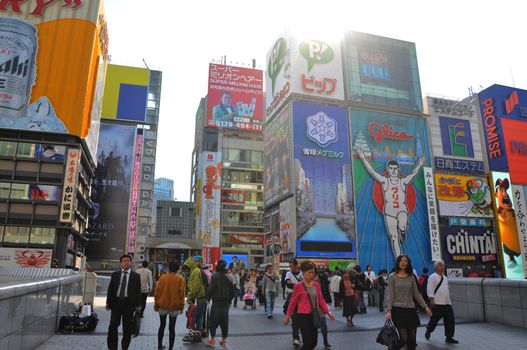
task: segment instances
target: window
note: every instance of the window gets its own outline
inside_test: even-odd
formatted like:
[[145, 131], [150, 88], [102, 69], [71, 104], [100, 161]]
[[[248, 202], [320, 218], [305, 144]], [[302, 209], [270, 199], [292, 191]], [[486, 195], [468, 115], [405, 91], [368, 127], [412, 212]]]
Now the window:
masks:
[[11, 183], [0, 182], [0, 198], [5, 198], [5, 199], [9, 198], [10, 184]]
[[31, 232], [30, 243], [37, 244], [46, 244], [50, 245], [54, 244], [55, 236], [55, 228], [54, 228], [32, 227]]
[[177, 208], [171, 207], [173, 208], [170, 208], [169, 216], [174, 217], [181, 217], [182, 215], [182, 208]]
[[17, 156], [19, 157], [23, 157], [34, 158], [35, 156], [35, 150], [36, 146], [35, 144], [27, 143], [19, 143], [18, 145], [17, 152]]
[[11, 187], [11, 191], [10, 196], [11, 199], [29, 199], [29, 185], [27, 184], [21, 184], [13, 183]]
[[218, 135], [217, 130], [207, 130], [205, 134], [204, 145], [205, 151], [209, 151], [216, 152], [218, 149]]
[[5, 229], [4, 238], [4, 242], [7, 243], [20, 243], [27, 244], [29, 239], [29, 231], [30, 231], [29, 227], [10, 226], [6, 226]]
[[12, 157], [15, 155], [16, 151], [16, 142], [8, 141], [0, 141], [0, 156]]
[[167, 233], [169, 235], [182, 235], [182, 232], [180, 230], [172, 229], [173, 230], [168, 230]]

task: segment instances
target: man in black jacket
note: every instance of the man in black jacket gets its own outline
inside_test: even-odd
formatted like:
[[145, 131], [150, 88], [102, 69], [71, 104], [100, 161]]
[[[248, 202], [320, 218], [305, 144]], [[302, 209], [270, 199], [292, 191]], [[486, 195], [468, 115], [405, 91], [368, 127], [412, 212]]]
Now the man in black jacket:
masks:
[[212, 305], [210, 313], [210, 333], [211, 337], [207, 344], [213, 347], [216, 343], [215, 337], [217, 327], [220, 326], [222, 333], [222, 339], [219, 345], [226, 346], [227, 336], [228, 338], [229, 312], [229, 306], [234, 294], [234, 291], [232, 283], [226, 274], [226, 269], [227, 263], [223, 260], [218, 260], [216, 267], [216, 272], [213, 276], [207, 290], [207, 299], [212, 301]]
[[107, 294], [106, 309], [111, 311], [111, 318], [108, 331], [107, 344], [110, 350], [118, 350], [118, 329], [122, 318], [123, 326], [123, 336], [121, 344], [123, 350], [127, 350], [131, 340], [131, 325], [134, 311], [139, 311], [141, 308], [141, 283], [139, 274], [131, 270], [132, 260], [131, 255], [124, 255], [120, 257], [121, 270], [116, 271], [112, 274]]

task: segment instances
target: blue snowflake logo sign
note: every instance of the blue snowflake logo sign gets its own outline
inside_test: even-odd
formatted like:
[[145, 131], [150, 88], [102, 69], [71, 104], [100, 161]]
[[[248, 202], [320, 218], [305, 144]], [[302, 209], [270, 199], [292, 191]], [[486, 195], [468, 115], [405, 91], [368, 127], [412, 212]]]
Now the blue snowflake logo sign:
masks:
[[306, 121], [307, 125], [307, 129], [306, 136], [311, 140], [317, 143], [320, 147], [325, 147], [333, 143], [337, 142], [338, 138], [337, 129], [337, 122], [333, 119], [323, 112], [319, 112], [312, 116], [308, 117]]

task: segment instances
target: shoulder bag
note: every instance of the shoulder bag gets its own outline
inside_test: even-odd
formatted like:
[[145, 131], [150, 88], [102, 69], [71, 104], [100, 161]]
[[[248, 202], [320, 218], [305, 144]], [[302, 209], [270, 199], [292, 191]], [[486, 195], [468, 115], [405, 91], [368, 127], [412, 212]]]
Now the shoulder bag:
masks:
[[[325, 320], [324, 318], [320, 313], [317, 306], [315, 306], [319, 303], [314, 304], [304, 283], [301, 284], [304, 288], [311, 305], [311, 316], [313, 323], [314, 328], [316, 329], [323, 328]], [[316, 292], [316, 287], [312, 286], [315, 288], [315, 294]], [[317, 298], [315, 298], [316, 302]]]

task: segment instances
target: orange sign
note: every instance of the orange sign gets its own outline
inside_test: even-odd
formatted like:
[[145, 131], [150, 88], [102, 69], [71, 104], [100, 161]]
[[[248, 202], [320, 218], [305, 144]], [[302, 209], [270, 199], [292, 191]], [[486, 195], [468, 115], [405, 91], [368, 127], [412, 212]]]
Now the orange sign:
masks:
[[515, 184], [527, 184], [527, 122], [520, 121], [506, 118], [502, 118], [501, 120], [504, 137], [510, 175], [511, 181]]

